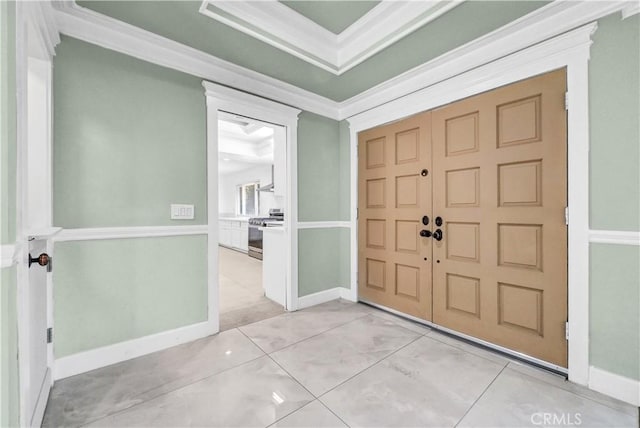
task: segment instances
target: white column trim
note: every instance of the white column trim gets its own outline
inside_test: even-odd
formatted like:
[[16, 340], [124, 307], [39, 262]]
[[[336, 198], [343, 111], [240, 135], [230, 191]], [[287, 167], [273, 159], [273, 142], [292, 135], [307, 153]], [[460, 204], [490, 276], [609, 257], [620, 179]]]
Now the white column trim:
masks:
[[589, 388], [604, 394], [626, 402], [635, 406], [640, 406], [640, 381], [615, 374], [599, 368], [590, 366]]
[[355, 208], [358, 204], [357, 183], [358, 166], [357, 161], [357, 136], [358, 132], [502, 86], [560, 68], [567, 67], [569, 101], [568, 126], [569, 245], [568, 252], [569, 263], [568, 282], [569, 304], [569, 360], [568, 367], [570, 381], [587, 386], [589, 377], [589, 236], [588, 218], [589, 208], [589, 159], [588, 64], [591, 36], [598, 26], [592, 23], [438, 83], [350, 118], [351, 154], [351, 223], [352, 227], [351, 254], [352, 265], [351, 292], [357, 296], [357, 220]]
[[627, 245], [640, 246], [640, 232], [634, 231], [623, 231], [601, 230], [589, 230], [589, 241], [592, 243]]
[[1, 263], [0, 268], [5, 268], [10, 267], [17, 263], [18, 253], [18, 248], [14, 243], [9, 245], [1, 245]]
[[122, 227], [89, 228], [69, 229], [64, 229], [52, 238], [56, 242], [114, 239], [140, 238], [174, 236], [195, 235], [208, 234], [208, 229], [207, 225], [190, 225], [186, 226], [156, 226]]

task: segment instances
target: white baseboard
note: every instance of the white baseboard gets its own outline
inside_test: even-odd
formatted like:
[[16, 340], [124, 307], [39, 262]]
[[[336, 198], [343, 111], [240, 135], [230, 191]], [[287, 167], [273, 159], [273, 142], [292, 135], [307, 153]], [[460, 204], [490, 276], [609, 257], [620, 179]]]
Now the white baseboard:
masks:
[[635, 406], [640, 406], [640, 381], [621, 376], [592, 366], [590, 366], [589, 384], [589, 388], [609, 396], [626, 402]]
[[340, 291], [340, 296], [342, 299], [356, 303], [358, 302], [357, 295], [357, 293], [354, 294], [350, 288], [338, 287]]
[[298, 298], [298, 309], [302, 309], [306, 308], [341, 298], [345, 298], [349, 291], [348, 289], [341, 287], [337, 287], [325, 290], [305, 296]]
[[158, 351], [211, 335], [218, 332], [214, 324], [209, 322], [199, 323], [115, 344], [56, 359], [54, 365], [54, 379], [57, 380], [79, 374]]

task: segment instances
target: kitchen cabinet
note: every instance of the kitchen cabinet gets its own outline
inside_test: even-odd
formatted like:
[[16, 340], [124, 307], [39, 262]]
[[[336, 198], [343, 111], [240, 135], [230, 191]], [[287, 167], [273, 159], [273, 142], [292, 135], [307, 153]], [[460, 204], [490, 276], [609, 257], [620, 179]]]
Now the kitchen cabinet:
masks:
[[274, 187], [273, 190], [275, 196], [285, 196], [286, 192], [286, 134], [284, 129], [277, 128], [274, 140], [274, 159], [273, 182]]
[[248, 221], [245, 219], [219, 219], [219, 244], [223, 246], [238, 250], [245, 252], [248, 252]]
[[279, 304], [285, 306], [286, 298], [286, 278], [285, 257], [282, 256], [286, 253], [284, 228], [280, 226], [262, 227], [259, 229], [263, 231], [263, 286], [266, 297]]

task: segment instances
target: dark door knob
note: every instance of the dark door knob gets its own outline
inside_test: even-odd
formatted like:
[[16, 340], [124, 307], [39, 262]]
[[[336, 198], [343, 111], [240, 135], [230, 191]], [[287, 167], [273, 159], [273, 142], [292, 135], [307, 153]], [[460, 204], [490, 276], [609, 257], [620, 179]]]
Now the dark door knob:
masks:
[[443, 237], [443, 233], [441, 229], [436, 229], [433, 233], [433, 238], [438, 241], [441, 241]]
[[439, 216], [437, 217], [436, 217], [434, 221], [435, 221], [436, 226], [441, 227], [443, 223], [443, 219]]
[[424, 225], [428, 225], [429, 223], [429, 217], [425, 215], [425, 216], [422, 217], [422, 224]]
[[432, 235], [431, 231], [427, 230], [421, 230], [420, 232], [420, 236], [423, 237], [427, 237], [427, 238], [432, 236]]
[[38, 263], [38, 265], [42, 266], [46, 266], [50, 263], [50, 258], [48, 254], [44, 253], [42, 253], [38, 257], [34, 258], [33, 259], [29, 253], [29, 267], [34, 263]]

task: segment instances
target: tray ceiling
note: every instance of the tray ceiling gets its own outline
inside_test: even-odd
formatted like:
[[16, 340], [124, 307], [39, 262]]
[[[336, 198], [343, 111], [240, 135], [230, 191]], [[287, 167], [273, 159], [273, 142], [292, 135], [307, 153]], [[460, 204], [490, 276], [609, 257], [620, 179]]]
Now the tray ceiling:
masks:
[[185, 45], [237, 65], [266, 75], [336, 101], [343, 101], [376, 85], [435, 58], [505, 25], [545, 5], [549, 1], [466, 1], [436, 19], [406, 35], [342, 74], [337, 75], [243, 32], [204, 15], [199, 12], [202, 1], [130, 1], [78, 1], [78, 5]]

